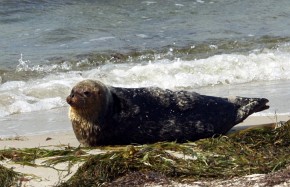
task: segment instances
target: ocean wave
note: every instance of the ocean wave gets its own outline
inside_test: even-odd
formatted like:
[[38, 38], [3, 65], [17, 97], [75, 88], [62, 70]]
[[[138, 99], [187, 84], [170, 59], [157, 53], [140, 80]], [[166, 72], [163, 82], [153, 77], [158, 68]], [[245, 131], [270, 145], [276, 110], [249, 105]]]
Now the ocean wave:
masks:
[[21, 72], [25, 71], [25, 72], [29, 71], [36, 72], [52, 72], [58, 70], [69, 70], [71, 69], [71, 65], [70, 63], [66, 61], [60, 64], [44, 65], [32, 65], [29, 60], [25, 60], [24, 61], [23, 56], [21, 53], [21, 56], [19, 60], [18, 59], [19, 64], [16, 67], [16, 72]]
[[[269, 51], [264, 53], [252, 53], [247, 55], [239, 54], [228, 54], [214, 55], [208, 58], [192, 60], [184, 60], [177, 58], [171, 60], [159, 58], [156, 60], [139, 63], [130, 62], [117, 64], [109, 63], [92, 68], [88, 70], [59, 72], [52, 72], [41, 78], [30, 79], [26, 81], [10, 81], [0, 84], [0, 116], [4, 116], [12, 114], [42, 110], [47, 110], [60, 107], [67, 106], [65, 99], [76, 82], [86, 79], [96, 79], [113, 86], [128, 87], [141, 87], [154, 86], [163, 88], [176, 90], [180, 89], [191, 90], [195, 90], [204, 87], [224, 86], [242, 84], [250, 84], [253, 82], [263, 82], [285, 80], [290, 80], [290, 57], [288, 53], [277, 51]], [[20, 62], [23, 68], [31, 71], [31, 66], [25, 66], [30, 63], [21, 58]]]
[[70, 73], [57, 74], [59, 75], [53, 74], [49, 75], [41, 79], [37, 79], [26, 81], [12, 81], [6, 82], [0, 85], [0, 117], [9, 116], [7, 115], [15, 114], [31, 112], [45, 110], [50, 110], [50, 109], [62, 107], [67, 105], [65, 101], [66, 96], [68, 95], [72, 86], [78, 81], [82, 80], [82, 78], [78, 72], [68, 72]]
[[290, 56], [286, 53], [274, 53], [269, 53], [255, 54], [253, 53], [248, 55], [232, 54], [215, 55], [205, 59], [186, 61], [178, 59], [173, 60], [163, 59], [148, 63], [140, 64], [105, 65], [98, 69], [94, 69], [83, 73], [83, 75], [89, 78], [100, 79], [117, 86], [131, 87], [154, 86], [173, 89], [178, 88], [194, 88], [224, 84], [224, 85], [246, 83], [256, 81], [261, 81], [282, 80], [290, 78]]

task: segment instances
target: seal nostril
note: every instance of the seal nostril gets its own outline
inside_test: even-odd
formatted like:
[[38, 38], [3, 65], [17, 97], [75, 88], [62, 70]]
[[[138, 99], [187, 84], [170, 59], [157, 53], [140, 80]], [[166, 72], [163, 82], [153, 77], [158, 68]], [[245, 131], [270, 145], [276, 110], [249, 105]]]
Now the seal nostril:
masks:
[[67, 103], [70, 104], [71, 104], [72, 100], [71, 102], [71, 98], [73, 97], [69, 96], [66, 98]]

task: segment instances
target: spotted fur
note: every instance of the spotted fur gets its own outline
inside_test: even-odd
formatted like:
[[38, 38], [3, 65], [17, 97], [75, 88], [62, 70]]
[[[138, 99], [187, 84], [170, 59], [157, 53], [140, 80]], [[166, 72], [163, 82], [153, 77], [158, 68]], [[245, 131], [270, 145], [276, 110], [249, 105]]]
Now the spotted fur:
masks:
[[135, 143], [140, 144], [151, 143], [161, 141], [175, 141], [179, 142], [194, 141], [203, 138], [211, 137], [217, 134], [224, 134], [230, 130], [233, 126], [241, 122], [254, 112], [258, 112], [270, 108], [266, 104], [269, 100], [262, 98], [245, 98], [241, 97], [225, 98], [216, 97], [201, 95], [194, 92], [165, 90], [153, 87], [143, 88], [127, 88], [109, 87], [98, 81], [90, 80], [86, 80], [77, 84], [72, 90], [71, 94], [67, 98], [67, 102], [71, 105], [69, 114], [73, 127], [74, 131], [79, 142], [86, 146], [122, 144], [130, 144]]

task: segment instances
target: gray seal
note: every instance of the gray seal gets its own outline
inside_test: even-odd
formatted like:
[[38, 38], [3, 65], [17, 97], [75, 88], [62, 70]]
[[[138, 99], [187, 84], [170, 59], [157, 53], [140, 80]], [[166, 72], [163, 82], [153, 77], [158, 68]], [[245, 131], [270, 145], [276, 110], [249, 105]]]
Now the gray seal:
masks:
[[144, 144], [162, 141], [175, 141], [180, 142], [195, 141], [199, 139], [211, 137], [227, 133], [232, 127], [241, 122], [253, 113], [261, 111], [270, 108], [265, 104], [269, 101], [264, 98], [249, 98], [241, 97], [225, 98], [202, 95], [195, 92], [183, 91], [174, 91], [155, 87], [135, 88], [124, 88], [107, 86], [99, 81], [91, 80], [84, 80], [75, 85], [67, 98], [67, 102], [70, 106], [69, 115], [75, 135], [79, 142], [85, 146], [110, 145], [137, 144]]

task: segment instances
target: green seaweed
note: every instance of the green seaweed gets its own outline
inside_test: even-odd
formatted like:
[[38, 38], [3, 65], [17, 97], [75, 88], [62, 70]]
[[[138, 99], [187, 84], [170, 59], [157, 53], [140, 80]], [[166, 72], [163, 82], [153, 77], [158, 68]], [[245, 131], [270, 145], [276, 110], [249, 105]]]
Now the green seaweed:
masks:
[[11, 186], [16, 184], [17, 182], [17, 180], [20, 176], [20, 174], [16, 172], [11, 169], [5, 168], [4, 166], [0, 165], [0, 186], [4, 186], [3, 187], [7, 186]]
[[[143, 145], [116, 146], [96, 147], [90, 149], [78, 147], [77, 148], [69, 147], [63, 150], [48, 150], [39, 148], [25, 149], [10, 149], [0, 150], [0, 160], [7, 159], [17, 163], [36, 166], [35, 159], [42, 158], [46, 158], [41, 166], [48, 167], [52, 167], [56, 164], [63, 162], [69, 162], [71, 165], [78, 162], [85, 162], [69, 180], [60, 184], [59, 186], [113, 186], [116, 184], [130, 185], [130, 181], [137, 181], [139, 186], [149, 180], [178, 181], [212, 180], [219, 179], [229, 179], [246, 175], [258, 173], [263, 174], [274, 173], [282, 170], [290, 165], [290, 120], [282, 126], [278, 128], [270, 127], [253, 127], [224, 136], [204, 139], [194, 142], [190, 142], [181, 144], [174, 142], [161, 142], [153, 144]], [[108, 152], [91, 156], [87, 152], [92, 149], [100, 149]]]
[[[129, 146], [125, 149], [110, 152], [103, 154], [93, 156], [82, 166], [79, 169], [74, 176], [59, 186], [97, 186], [108, 185], [115, 180], [131, 173], [146, 173], [151, 172], [158, 173], [174, 180], [202, 180], [227, 179], [240, 176], [257, 173], [268, 173], [277, 171], [289, 165], [290, 161], [290, 151], [289, 147], [290, 139], [290, 122], [288, 121], [284, 126], [275, 129], [270, 127], [260, 127], [247, 129], [227, 136], [222, 136], [215, 138], [210, 138], [184, 144], [180, 144], [173, 142], [163, 142], [150, 145], [138, 146]], [[180, 153], [184, 156], [178, 156], [173, 153]]]
[[0, 160], [8, 159], [16, 163], [22, 164], [25, 165], [29, 165], [34, 166], [35, 164], [34, 163], [36, 159], [41, 158], [50, 158], [47, 162], [53, 164], [59, 163], [55, 160], [54, 159], [49, 157], [57, 157], [55, 156], [61, 157], [63, 161], [66, 160], [66, 161], [70, 159], [71, 158], [75, 158], [79, 155], [81, 155], [85, 154], [85, 152], [81, 150], [79, 149], [81, 148], [74, 148], [70, 147], [63, 150], [52, 150], [37, 148], [32, 148], [18, 149], [12, 148], [1, 150], [0, 151]]

